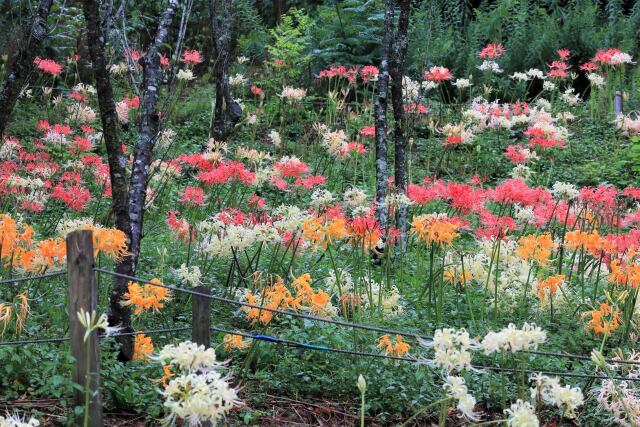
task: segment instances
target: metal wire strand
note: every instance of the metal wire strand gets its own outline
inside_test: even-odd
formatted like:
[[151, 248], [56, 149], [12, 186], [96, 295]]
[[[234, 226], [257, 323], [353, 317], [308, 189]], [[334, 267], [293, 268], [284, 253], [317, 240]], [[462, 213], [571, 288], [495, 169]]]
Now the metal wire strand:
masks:
[[[115, 337], [137, 335], [145, 334], [146, 335], [150, 335], [171, 332], [180, 332], [193, 329], [190, 326], [188, 327], [170, 328], [135, 331], [133, 332], [117, 333], [109, 335], [99, 335], [99, 338]], [[28, 340], [6, 341], [0, 341], [0, 346], [24, 345], [33, 344], [56, 343], [70, 341], [70, 337], [57, 337], [55, 338], [49, 338]]]
[[[420, 360], [413, 358], [393, 356], [383, 354], [362, 352], [347, 350], [298, 342], [266, 335], [260, 335], [237, 331], [231, 331], [223, 328], [211, 326], [211, 330], [232, 335], [237, 335], [255, 340], [264, 341], [296, 348], [311, 350], [332, 352], [363, 357], [369, 357], [394, 360], [417, 364], [427, 364]], [[521, 370], [513, 368], [506, 368], [482, 365], [471, 365], [471, 367], [477, 370], [487, 370], [501, 372], [508, 372], [534, 374], [539, 374], [566, 377], [572, 377], [590, 379], [598, 379], [602, 380], [611, 379], [623, 381], [640, 381], [640, 378], [617, 376], [607, 376], [570, 372], [527, 370]]]
[[[418, 338], [432, 341], [433, 337], [415, 333], [384, 328], [375, 326], [330, 319], [312, 315], [284, 310], [253, 304], [191, 290], [170, 285], [155, 283], [145, 279], [140, 278], [110, 271], [99, 268], [93, 268], [96, 272], [137, 281], [143, 283], [193, 295], [225, 303], [252, 308], [304, 319], [318, 321], [336, 325], [377, 332], [388, 334], [400, 335], [406, 337]], [[577, 355], [568, 353], [537, 351], [539, 350], [527, 350], [526, 352], [531, 354], [587, 361], [591, 360], [590, 355]], [[612, 363], [634, 365], [640, 365], [640, 361], [626, 360], [614, 360], [609, 358], [605, 359], [608, 363]]]
[[28, 340], [6, 341], [0, 341], [0, 346], [24, 345], [33, 344], [55, 343], [68, 341], [69, 338], [64, 337], [62, 338], [50, 338], [38, 339]]
[[108, 336], [110, 337], [133, 336], [142, 334], [149, 335], [164, 333], [171, 332], [181, 332], [193, 329], [190, 325], [187, 327], [169, 328], [159, 329], [147, 330], [128, 332], [112, 334]]
[[0, 285], [13, 284], [28, 281], [55, 277], [68, 274], [66, 270], [62, 271], [54, 272], [36, 276], [23, 277], [12, 279], [6, 279], [0, 281]]

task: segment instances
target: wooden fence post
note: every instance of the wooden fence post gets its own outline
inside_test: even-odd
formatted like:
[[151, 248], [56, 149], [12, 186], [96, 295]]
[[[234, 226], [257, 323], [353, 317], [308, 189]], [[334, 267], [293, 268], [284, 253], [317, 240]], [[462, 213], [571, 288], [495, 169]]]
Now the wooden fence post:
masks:
[[[71, 353], [76, 362], [72, 380], [84, 389], [89, 377], [90, 400], [89, 407], [84, 409], [89, 411], [89, 427], [103, 426], [102, 408], [100, 392], [100, 362], [99, 341], [97, 331], [92, 332], [87, 342], [84, 341], [85, 329], [80, 322], [77, 314], [82, 309], [89, 314], [97, 310], [97, 299], [98, 293], [95, 279], [93, 249], [93, 233], [89, 230], [78, 230], [68, 234], [66, 239], [69, 294], [69, 312], [71, 348]], [[75, 389], [74, 394], [74, 407], [85, 406], [85, 392]], [[84, 413], [80, 413], [76, 418], [74, 425], [83, 425], [83, 419]]]
[[[210, 347], [210, 335], [211, 313], [211, 299], [201, 296], [193, 295], [192, 302], [192, 341], [200, 345], [204, 345], [206, 348]], [[205, 286], [198, 286], [193, 290], [200, 293], [210, 294], [209, 289]]]
[[617, 91], [615, 92], [614, 103], [614, 110], [616, 118], [620, 117], [623, 113], [623, 97], [621, 91]]

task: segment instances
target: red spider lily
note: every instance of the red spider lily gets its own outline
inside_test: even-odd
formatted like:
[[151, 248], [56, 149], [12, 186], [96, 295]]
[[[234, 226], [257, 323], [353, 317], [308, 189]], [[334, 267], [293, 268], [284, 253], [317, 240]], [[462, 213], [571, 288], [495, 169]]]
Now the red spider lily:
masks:
[[61, 74], [63, 70], [62, 66], [56, 62], [50, 59], [43, 59], [39, 57], [34, 58], [34, 63], [38, 69], [44, 73], [49, 75], [56, 76]]
[[50, 128], [50, 124], [45, 120], [40, 120], [36, 122], [36, 129], [39, 131], [44, 132], [46, 133]]
[[88, 100], [88, 96], [87, 95], [76, 91], [72, 91], [69, 95], [70, 98], [78, 102], [85, 102]]
[[564, 79], [568, 77], [568, 73], [564, 70], [560, 69], [551, 69], [548, 74], [548, 76], [552, 79]]
[[299, 248], [301, 248], [304, 241], [304, 237], [298, 233], [294, 233], [290, 231], [285, 231], [282, 235], [282, 239], [284, 246], [290, 248], [294, 248], [292, 250], [293, 254], [297, 253]]
[[524, 150], [524, 148], [518, 145], [511, 145], [506, 148], [506, 150], [503, 155], [508, 159], [515, 164], [519, 164], [526, 163], [529, 159], [527, 154]]
[[170, 62], [169, 58], [165, 55], [161, 55], [160, 59], [160, 63], [163, 68], [168, 68], [170, 64]]
[[243, 212], [237, 209], [231, 208], [226, 208], [220, 212], [216, 215], [216, 219], [228, 225], [236, 225], [238, 226], [244, 224], [246, 220]]
[[479, 52], [479, 57], [483, 59], [495, 59], [499, 58], [504, 54], [505, 50], [502, 44], [489, 43]]
[[37, 201], [29, 200], [22, 200], [20, 206], [21, 210], [22, 210], [34, 213], [39, 213], [43, 212], [45, 207], [43, 203]]
[[359, 132], [360, 135], [364, 137], [371, 137], [371, 138], [375, 137], [375, 127], [373, 126], [366, 126], [368, 127], [363, 127]]
[[485, 199], [487, 195], [487, 191], [480, 189], [475, 189], [466, 184], [451, 182], [444, 187], [444, 195], [446, 199], [449, 199], [451, 207], [457, 209], [466, 214], [472, 212], [480, 212], [484, 207]]
[[395, 227], [388, 227], [385, 242], [387, 245], [392, 246], [399, 240], [401, 234], [399, 229]]
[[193, 207], [205, 205], [205, 197], [204, 192], [202, 188], [198, 187], [187, 186], [184, 190], [182, 195], [178, 202], [184, 205]]
[[326, 177], [319, 175], [313, 176], [315, 175], [309, 175], [303, 178], [299, 177], [295, 180], [293, 185], [299, 187], [309, 190], [311, 190], [316, 187], [324, 185], [326, 182]]
[[[40, 177], [44, 179], [48, 179], [60, 170], [60, 165], [56, 163], [50, 162], [43, 162], [42, 161], [35, 163], [28, 163], [24, 166], [24, 170]], [[33, 156], [35, 156], [37, 161], [43, 158], [42, 154], [38, 153], [34, 153]]]
[[265, 96], [264, 91], [260, 88], [256, 86], [251, 86], [250, 91], [252, 94], [261, 98]]
[[621, 220], [621, 223], [622, 227], [636, 227], [640, 226], [640, 209], [637, 210], [632, 212], [628, 212]]
[[412, 102], [413, 103], [408, 103], [403, 105], [404, 111], [407, 113], [420, 114], [427, 114], [431, 111], [424, 105], [425, 104]]
[[90, 190], [77, 186], [64, 185], [60, 183], [53, 188], [51, 195], [52, 198], [60, 200], [69, 208], [76, 211], [82, 211], [86, 209], [91, 198]]
[[73, 142], [69, 145], [69, 150], [71, 154], [78, 154], [82, 152], [90, 151], [93, 147], [91, 140], [85, 137], [75, 136]]
[[197, 64], [202, 62], [203, 60], [201, 57], [200, 52], [197, 50], [185, 50], [183, 53], [182, 57], [182, 61], [188, 64]]
[[614, 253], [623, 254], [627, 252], [632, 249], [640, 248], [640, 230], [634, 229], [636, 230], [631, 230], [626, 234], [608, 234], [603, 238], [612, 245], [614, 249]]
[[178, 237], [184, 241], [184, 242], [188, 242], [191, 237], [192, 241], [195, 237], [195, 229], [190, 230], [191, 228], [188, 222], [183, 218], [178, 218], [179, 215], [182, 215], [177, 211], [169, 211], [167, 215], [166, 221], [168, 225], [173, 231], [177, 233]]
[[348, 82], [352, 84], [356, 82], [358, 74], [359, 68], [361, 67], [357, 66], [352, 66], [354, 67], [350, 67], [347, 71], [346, 78]]
[[329, 219], [344, 219], [345, 215], [344, 209], [342, 205], [338, 204], [329, 207], [325, 210], [324, 215]]
[[548, 66], [553, 69], [567, 70], [571, 67], [570, 66], [567, 62], [563, 61], [554, 61]]
[[235, 161], [230, 161], [226, 162], [221, 162], [215, 167], [208, 171], [198, 173], [198, 180], [208, 186], [215, 184], [226, 184], [236, 179], [246, 185], [251, 185], [255, 180], [255, 174], [252, 172], [246, 169], [243, 163]]
[[343, 65], [334, 65], [325, 70], [320, 71], [318, 78], [325, 78], [332, 79], [336, 77], [344, 78], [348, 78], [349, 74], [349, 70]]
[[618, 209], [618, 203], [617, 198], [618, 192], [615, 187], [603, 184], [596, 187], [584, 187], [580, 189], [579, 200], [586, 204], [591, 211], [603, 217], [602, 220], [608, 220], [608, 222], [612, 223]]
[[94, 171], [94, 176], [97, 184], [101, 185], [104, 189], [103, 194], [104, 197], [112, 197], [112, 190], [111, 186], [109, 166], [106, 164], [100, 164]]
[[280, 176], [274, 175], [270, 178], [270, 183], [276, 188], [281, 191], [288, 191], [288, 183], [283, 179]]
[[379, 242], [382, 232], [376, 219], [371, 216], [359, 216], [352, 219], [348, 224], [348, 230], [358, 241], [362, 242], [365, 246], [370, 248], [375, 246]]
[[52, 126], [46, 121], [42, 120], [36, 123], [36, 128], [46, 134], [49, 132], [54, 132], [55, 134], [68, 136], [73, 133], [70, 126], [61, 124], [56, 124]]
[[354, 141], [347, 143], [340, 151], [340, 156], [345, 157], [352, 153], [362, 154], [366, 154], [366, 149], [363, 144]]
[[359, 236], [363, 236], [370, 233], [375, 231], [379, 231], [379, 225], [377, 221], [374, 217], [370, 216], [359, 216], [353, 218], [349, 223], [349, 229], [355, 234]]
[[579, 67], [581, 69], [580, 70], [588, 72], [594, 72], [599, 70], [599, 68], [598, 66], [595, 62], [591, 61], [590, 61], [583, 64]]
[[621, 195], [626, 196], [635, 200], [640, 200], [640, 187], [629, 187], [631, 186], [627, 187], [622, 191]]
[[83, 185], [84, 181], [81, 175], [77, 172], [63, 172], [60, 177], [59, 180], [64, 183], [73, 185], [78, 186]]
[[516, 101], [516, 103], [512, 105], [512, 111], [514, 115], [525, 115], [529, 114], [529, 107], [527, 102]]
[[562, 148], [564, 145], [564, 140], [555, 137], [554, 131], [546, 131], [537, 127], [531, 127], [524, 132], [524, 135], [528, 136], [530, 141], [529, 146], [534, 147], [538, 146], [544, 148], [551, 148], [555, 147]]
[[125, 104], [126, 104], [129, 109], [135, 109], [139, 108], [140, 104], [140, 100], [138, 96], [137, 95], [131, 98], [126, 97], [122, 99]]
[[568, 75], [567, 70], [570, 68], [569, 64], [563, 61], [554, 61], [549, 65], [550, 69], [548, 76], [553, 79], [565, 79]]
[[435, 66], [424, 72], [424, 80], [432, 81], [434, 82], [441, 83], [447, 80], [451, 80], [454, 76], [448, 68], [440, 66]]
[[137, 63], [145, 54], [146, 53], [135, 50], [129, 49], [128, 49], [124, 51], [124, 54], [127, 59], [128, 58], [134, 62]]
[[307, 164], [303, 162], [296, 158], [287, 158], [281, 160], [275, 164], [274, 168], [278, 171], [282, 177], [297, 177], [308, 172], [309, 168]]
[[556, 51], [556, 52], [560, 58], [564, 61], [565, 61], [570, 57], [571, 53], [572, 52], [568, 49], [564, 48]]
[[82, 160], [83, 163], [88, 166], [96, 166], [96, 167], [103, 164], [103, 162], [101, 158], [97, 155], [94, 154], [90, 154], [83, 157]]
[[368, 65], [363, 67], [360, 71], [362, 79], [365, 83], [368, 83], [369, 81], [373, 81], [377, 80], [379, 74], [379, 70], [376, 66]]
[[564, 223], [567, 219], [567, 224], [571, 224], [575, 225], [577, 220], [575, 209], [572, 209], [566, 201], [557, 202], [552, 200], [548, 200], [543, 203], [539, 203], [533, 207], [533, 212], [535, 216], [534, 225], [538, 227], [544, 227], [554, 220], [560, 223]]
[[533, 188], [529, 187], [525, 182], [520, 179], [515, 178], [506, 180], [499, 184], [492, 190], [487, 191], [488, 197], [495, 202], [507, 204], [518, 204], [522, 206], [532, 206], [550, 200], [552, 197], [550, 193], [541, 187]]
[[93, 135], [95, 132], [93, 128], [91, 126], [87, 125], [82, 125], [80, 126], [82, 131], [85, 135]]
[[415, 184], [409, 184], [407, 190], [407, 197], [415, 203], [423, 205], [438, 198], [438, 191], [433, 187], [426, 188]]
[[483, 185], [487, 180], [487, 176], [485, 175], [486, 176], [473, 175], [470, 180], [469, 183], [473, 186], [478, 187]]
[[496, 239], [504, 239], [510, 232], [520, 229], [513, 218], [508, 216], [499, 216], [494, 214], [487, 210], [484, 210], [480, 215], [480, 222], [482, 227], [477, 228], [475, 233], [479, 238]]
[[459, 135], [450, 135], [452, 136], [447, 136], [444, 142], [444, 146], [458, 146], [463, 144], [464, 142], [461, 136]]
[[593, 61], [604, 65], [607, 64], [611, 64], [612, 57], [617, 54], [623, 53], [619, 49], [615, 48], [608, 48], [610, 49], [605, 49], [597, 51], [594, 57]]
[[53, 131], [58, 134], [67, 135], [67, 136], [72, 134], [72, 131], [69, 125], [55, 124], [53, 127]]
[[255, 194], [253, 194], [249, 199], [249, 206], [260, 209], [266, 209], [267, 207], [265, 200], [261, 197]]
[[210, 171], [214, 166], [212, 162], [204, 157], [202, 153], [193, 153], [191, 154], [183, 154], [179, 156], [176, 160], [180, 163], [191, 167], [196, 169], [200, 171]]

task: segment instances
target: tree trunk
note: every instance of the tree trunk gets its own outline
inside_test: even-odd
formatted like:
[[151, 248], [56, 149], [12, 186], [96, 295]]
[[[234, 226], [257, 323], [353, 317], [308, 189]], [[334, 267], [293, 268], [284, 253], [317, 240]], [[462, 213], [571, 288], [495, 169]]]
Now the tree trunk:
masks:
[[157, 106], [162, 78], [159, 49], [164, 44], [178, 4], [178, 0], [170, 0], [164, 12], [154, 40], [150, 46], [147, 53], [142, 60], [143, 70], [143, 99], [141, 103], [141, 118], [139, 128], [139, 136], [135, 151], [129, 194], [129, 218], [131, 226], [130, 245], [129, 249], [131, 256], [127, 258], [131, 271], [135, 273], [139, 256], [142, 237], [143, 222], [148, 182], [149, 167], [152, 161], [153, 150], [160, 127], [160, 118]]
[[[392, 103], [394, 122], [394, 151], [395, 155], [394, 168], [394, 178], [396, 190], [400, 193], [406, 194], [407, 184], [406, 164], [407, 160], [407, 141], [404, 133], [405, 117], [403, 98], [403, 75], [405, 58], [408, 47], [408, 29], [411, 5], [409, 0], [397, 0], [400, 8], [400, 13], [398, 23], [398, 29], [394, 45], [393, 56], [390, 67]], [[401, 253], [406, 252], [406, 206], [401, 205], [396, 213], [397, 224], [400, 230], [400, 241]]]
[[22, 45], [18, 47], [10, 56], [0, 94], [0, 137], [5, 131], [12, 113], [23, 86], [30, 72], [33, 68], [33, 63], [35, 56], [37, 50], [48, 33], [47, 22], [53, 0], [41, 0], [38, 5], [34, 18], [24, 31], [26, 39]]
[[[114, 215], [116, 228], [124, 232], [130, 239], [131, 229], [128, 210], [129, 202], [126, 165], [126, 159], [122, 152], [118, 137], [118, 121], [106, 55], [106, 36], [100, 13], [99, 5], [97, 0], [83, 0], [83, 8], [87, 32], [88, 47], [95, 79], [103, 136], [106, 148], [109, 166], [112, 195], [112, 211]], [[115, 278], [110, 300], [110, 308], [109, 321], [112, 326], [119, 325], [127, 332], [132, 332], [130, 308], [120, 304], [127, 289], [128, 280], [121, 278]], [[124, 359], [130, 359], [133, 353], [132, 341], [131, 336], [117, 337], [121, 345], [121, 354]], [[131, 275], [130, 261], [126, 258], [117, 264], [116, 272]]]
[[388, 164], [387, 159], [387, 98], [389, 82], [389, 60], [392, 43], [393, 20], [394, 14], [394, 0], [385, 0], [385, 16], [384, 20], [385, 30], [382, 55], [380, 66], [375, 107], [375, 135], [376, 181], [375, 208], [375, 216], [382, 230], [386, 230], [387, 226], [387, 218], [388, 214], [386, 205]]
[[228, 70], [231, 42], [232, 0], [222, 0], [223, 9], [221, 17], [218, 17], [217, 6], [217, 0], [210, 0], [210, 14], [214, 43], [216, 87], [215, 109], [210, 132], [210, 136], [218, 140], [226, 140], [232, 132], [235, 125], [242, 117], [242, 110], [240, 106], [233, 98], [229, 89]]

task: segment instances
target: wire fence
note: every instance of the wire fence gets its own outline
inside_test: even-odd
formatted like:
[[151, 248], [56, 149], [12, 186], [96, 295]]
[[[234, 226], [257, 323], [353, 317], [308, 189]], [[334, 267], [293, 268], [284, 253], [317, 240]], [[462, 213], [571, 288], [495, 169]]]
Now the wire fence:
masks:
[[[133, 336], [138, 335], [150, 335], [173, 332], [180, 332], [189, 331], [193, 328], [190, 326], [184, 326], [186, 327], [168, 328], [160, 329], [142, 330], [138, 331], [117, 333], [106, 335], [99, 335], [100, 338], [111, 337]], [[0, 346], [25, 345], [35, 344], [58, 343], [70, 341], [70, 337], [56, 337], [54, 338], [33, 339], [10, 341], [0, 341]]]
[[28, 281], [39, 280], [47, 278], [52, 278], [68, 274], [67, 273], [66, 270], [64, 271], [60, 271], [43, 274], [42, 275], [30, 276], [0, 280], [0, 285], [8, 285], [20, 283]]
[[[218, 332], [233, 335], [238, 335], [250, 339], [269, 342], [306, 350], [313, 350], [331, 352], [356, 356], [378, 358], [406, 362], [423, 365], [429, 365], [428, 361], [423, 359], [395, 356], [378, 353], [364, 352], [334, 348], [298, 342], [267, 335], [262, 335], [230, 330], [212, 326], [211, 329]], [[640, 381], [640, 378], [620, 376], [606, 376], [582, 373], [555, 371], [525, 370], [514, 368], [508, 368], [484, 365], [471, 365], [472, 368], [479, 371], [489, 370], [499, 372], [509, 372], [531, 374], [539, 374], [556, 376], [571, 377], [590, 379], [602, 379], [600, 380], [612, 379], [624, 381]]]
[[[93, 268], [93, 272], [135, 281], [202, 298], [237, 306], [263, 310], [292, 317], [321, 322], [334, 325], [369, 331], [402, 336], [417, 339], [430, 340], [434, 338], [423, 334], [334, 319], [258, 305], [167, 284], [154, 282], [140, 277], [127, 275], [100, 268]], [[290, 340], [274, 336], [226, 329], [220, 326], [210, 326], [208, 330], [231, 335], [235, 335], [257, 341], [262, 341], [297, 349], [314, 351], [327, 352], [351, 356], [383, 359], [422, 365], [430, 365], [427, 359], [397, 356], [386, 354], [343, 349]], [[637, 382], [640, 378], [633, 376], [606, 376], [579, 372], [530, 370], [486, 365], [471, 365], [474, 370], [483, 371], [506, 372], [529, 374], [538, 374], [587, 379], [595, 379], [602, 380], [611, 379], [615, 380]], [[184, 332], [192, 330], [194, 325], [181, 327], [143, 330], [128, 332], [118, 332], [108, 336], [116, 337]], [[59, 343], [70, 341], [70, 337], [53, 337], [6, 341], [0, 341], [0, 346], [14, 346], [38, 344]], [[543, 356], [554, 357], [583, 361], [591, 361], [591, 356], [549, 351], [530, 350], [526, 353]], [[66, 270], [39, 275], [8, 279], [0, 281], [2, 285], [56, 277], [67, 274]], [[607, 358], [606, 361], [611, 364], [640, 365], [640, 361], [628, 360], [618, 360]], [[105, 334], [99, 337], [104, 338]]]
[[[153, 282], [146, 279], [114, 272], [99, 268], [94, 268], [96, 272], [137, 281], [143, 283], [216, 301], [249, 308], [253, 308], [293, 317], [322, 322], [351, 328], [403, 336], [403, 337], [418, 338], [429, 341], [434, 337], [423, 334], [392, 329], [358, 323], [350, 322], [286, 310], [277, 309], [261, 305], [254, 304], [209, 294], [162, 283]], [[526, 351], [526, 353], [537, 355], [555, 357], [560, 357], [569, 359], [591, 361], [591, 355], [579, 355], [566, 353], [532, 350]], [[615, 360], [610, 358], [605, 361], [612, 363], [635, 365], [640, 366], [640, 361], [628, 360]]]

